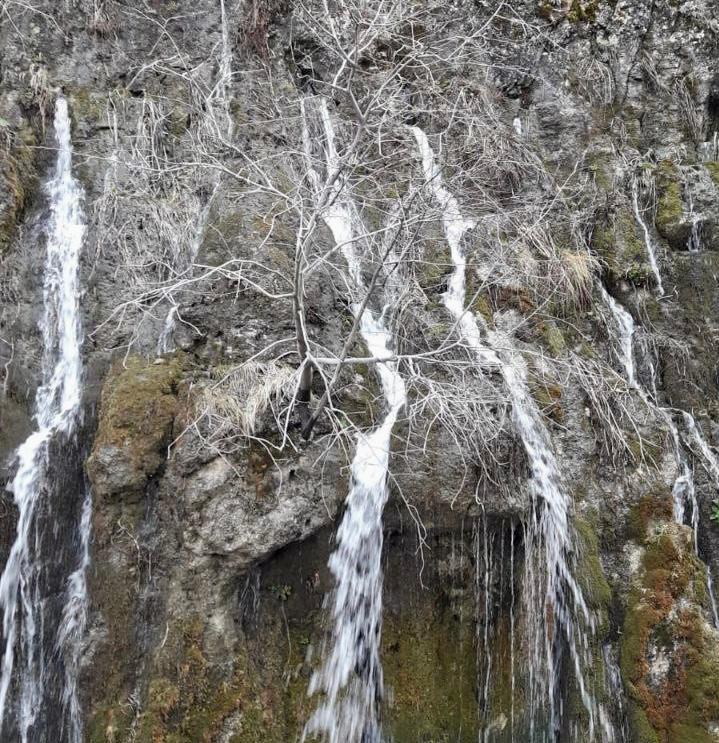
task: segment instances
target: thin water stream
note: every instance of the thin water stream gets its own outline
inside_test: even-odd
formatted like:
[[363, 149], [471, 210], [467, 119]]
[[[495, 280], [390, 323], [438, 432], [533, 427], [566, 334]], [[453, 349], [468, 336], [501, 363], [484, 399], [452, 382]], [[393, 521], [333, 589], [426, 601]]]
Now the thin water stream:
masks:
[[643, 217], [639, 205], [637, 178], [633, 178], [631, 187], [632, 199], [632, 206], [635, 218], [642, 230], [645, 245], [651, 268], [655, 278], [659, 295], [664, 295], [664, 289], [656, 253], [656, 249], [647, 224]]

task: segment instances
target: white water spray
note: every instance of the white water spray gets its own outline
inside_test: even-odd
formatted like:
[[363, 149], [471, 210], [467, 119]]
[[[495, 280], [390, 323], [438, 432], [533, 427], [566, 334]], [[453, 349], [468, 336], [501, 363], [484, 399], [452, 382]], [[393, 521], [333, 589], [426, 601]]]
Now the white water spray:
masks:
[[81, 333], [79, 315], [79, 263], [85, 232], [82, 210], [82, 190], [72, 174], [72, 147], [69, 115], [65, 98], [57, 97], [54, 124], [58, 150], [55, 174], [46, 187], [50, 207], [43, 289], [43, 314], [40, 324], [43, 346], [43, 382], [36, 393], [35, 416], [37, 428], [16, 451], [17, 471], [10, 487], [19, 513], [16, 537], [0, 581], [0, 606], [3, 611], [3, 631], [5, 647], [0, 674], [0, 731], [6, 715], [10, 685], [13, 675], [18, 639], [21, 653], [19, 723], [21, 740], [26, 743], [31, 728], [39, 712], [44, 691], [46, 670], [42, 655], [42, 618], [38, 591], [39, 563], [36, 515], [45, 487], [49, 442], [56, 435], [70, 436], [76, 425], [81, 403]]
[[[531, 676], [538, 686], [529, 693], [540, 695], [549, 712], [550, 736], [557, 729], [560, 714], [557, 703], [558, 684], [555, 640], [561, 637], [568, 647], [580, 695], [589, 717], [588, 732], [590, 740], [595, 736], [596, 705], [584, 681], [587, 641], [583, 626], [593, 629], [593, 622], [580, 589], [574, 578], [568, 561], [573, 550], [572, 535], [568, 520], [569, 499], [561, 487], [558, 466], [540, 413], [528, 390], [524, 365], [518, 356], [504, 362], [498, 350], [510, 339], [488, 336], [488, 346], [483, 343], [477, 316], [465, 308], [465, 285], [466, 259], [461, 245], [464, 234], [475, 225], [471, 220], [463, 218], [457, 201], [445, 187], [426, 134], [417, 127], [410, 127], [420, 150], [425, 183], [441, 209], [444, 234], [450, 248], [454, 268], [443, 301], [456, 321], [462, 338], [475, 354], [481, 367], [500, 369], [511, 399], [513, 423], [523, 442], [532, 473], [529, 484], [535, 506], [535, 521], [527, 531], [527, 563], [531, 560], [530, 554], [534, 549], [543, 551], [544, 591], [537, 595], [534, 634]], [[546, 612], [552, 612], [555, 638], [548, 630]], [[533, 589], [525, 585], [525, 591]]]
[[[380, 426], [368, 435], [360, 433], [351, 469], [351, 488], [346, 501], [346, 511], [337, 532], [337, 547], [330, 557], [329, 566], [337, 584], [331, 598], [332, 646], [321, 668], [312, 675], [308, 694], [321, 691], [325, 696], [306, 725], [303, 737], [317, 733], [330, 743], [380, 743], [379, 707], [383, 691], [383, 674], [379, 655], [382, 613], [382, 512], [388, 496], [387, 479], [392, 428], [406, 400], [405, 384], [394, 362], [378, 362], [377, 370], [389, 410]], [[341, 177], [336, 177], [339, 161], [334, 141], [334, 130], [325, 99], [320, 99], [318, 106], [324, 134], [325, 169], [332, 194], [321, 216], [331, 232], [347, 263], [353, 291], [359, 296], [366, 293], [357, 246], [359, 239], [359, 218]], [[365, 308], [360, 315], [360, 331], [371, 358], [391, 358], [391, 335], [380, 316]], [[320, 191], [320, 179], [309, 164], [313, 182]], [[305, 145], [309, 153], [309, 137], [305, 124]], [[355, 315], [360, 311], [360, 304], [353, 304]]]
[[617, 335], [618, 358], [624, 370], [627, 382], [631, 388], [636, 389], [643, 393], [637, 381], [633, 346], [634, 342], [635, 324], [631, 314], [610, 295], [601, 282], [598, 283], [602, 298], [609, 309], [616, 325]]

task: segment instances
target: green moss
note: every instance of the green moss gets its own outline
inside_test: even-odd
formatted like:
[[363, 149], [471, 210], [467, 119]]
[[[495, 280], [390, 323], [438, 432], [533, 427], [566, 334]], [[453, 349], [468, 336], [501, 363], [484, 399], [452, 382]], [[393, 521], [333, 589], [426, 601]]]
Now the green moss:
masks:
[[430, 326], [426, 331], [428, 340], [433, 347], [435, 347], [443, 342], [448, 338], [453, 326], [448, 322], [437, 322]]
[[719, 161], [712, 161], [710, 162], [704, 163], [704, 166], [707, 170], [715, 186], [719, 187]]
[[545, 344], [549, 349], [552, 356], [557, 357], [561, 355], [564, 350], [566, 350], [566, 345], [563, 333], [554, 323], [550, 323], [544, 322], [541, 332], [541, 336]]
[[[16, 227], [28, 203], [32, 192], [36, 184], [35, 149], [37, 142], [34, 132], [28, 125], [15, 132], [8, 132], [9, 138], [5, 139], [5, 133], [0, 126], [0, 187], [5, 193], [4, 199], [0, 197], [0, 256], [8, 247]], [[4, 200], [5, 207], [1, 208]]]
[[132, 734], [131, 729], [133, 715], [129, 705], [125, 705], [125, 709], [113, 706], [96, 710], [87, 721], [85, 733], [87, 743], [112, 743], [130, 740]]
[[419, 740], [455, 740], [461, 743], [477, 740], [477, 706], [474, 694], [476, 678], [476, 654], [471, 633], [462, 636], [461, 624], [452, 620], [436, 622], [427, 613], [414, 617], [386, 617], [383, 628], [382, 653], [386, 684], [392, 691], [391, 715], [393, 740], [397, 743], [414, 743]]
[[423, 290], [431, 295], [439, 292], [443, 289], [448, 275], [451, 270], [451, 266], [448, 262], [449, 258], [439, 248], [426, 250], [422, 260], [418, 265], [417, 279], [420, 286]]
[[530, 387], [532, 395], [540, 409], [543, 415], [556, 422], [561, 423], [564, 419], [564, 410], [561, 403], [562, 395], [562, 390], [560, 386], [556, 384], [548, 383], [540, 379], [532, 378]]
[[593, 22], [596, 18], [597, 13], [601, 0], [573, 0], [571, 7], [567, 15], [568, 20], [575, 23], [582, 22]]
[[[164, 359], [162, 363], [149, 363], [140, 357], [130, 357], [122, 364], [114, 365], [103, 386], [98, 432], [86, 467], [98, 494], [108, 496], [120, 491], [140, 493], [148, 479], [156, 473], [164, 460], [166, 447], [170, 440], [174, 419], [178, 410], [177, 391], [182, 369], [179, 357]], [[122, 464], [123, 476], [119, 479], [114, 468]]]
[[471, 305], [471, 309], [476, 313], [480, 315], [489, 326], [491, 326], [493, 322], [493, 312], [488, 298], [486, 294], [480, 293], [476, 297]]
[[[704, 568], [694, 554], [689, 530], [673, 523], [667, 523], [654, 535], [645, 530], [645, 549], [637, 582], [629, 594], [622, 633], [620, 663], [623, 679], [631, 699], [630, 714], [633, 740], [669, 742], [681, 740], [701, 743], [712, 740], [707, 727], [719, 716], [719, 656], [715, 647], [709, 643], [705, 629], [706, 621], [696, 600], [702, 595], [697, 586], [705, 580]], [[651, 648], [661, 648], [670, 665], [656, 675], [650, 655]]]
[[641, 707], [633, 701], [630, 701], [628, 705], [628, 721], [631, 733], [631, 743], [660, 743], [660, 739], [650, 724], [645, 713]]
[[611, 216], [596, 226], [593, 237], [593, 248], [606, 265], [614, 280], [626, 279], [638, 285], [645, 285], [653, 281], [653, 274], [648, 261], [647, 251], [632, 211], [627, 207], [621, 207]]
[[[139, 716], [135, 738], [138, 743], [209, 743], [217, 738], [225, 720], [233, 713], [242, 713], [250, 721], [257, 711], [256, 698], [247, 680], [246, 664], [235, 658], [235, 671], [226, 677], [206, 659], [202, 646], [202, 622], [197, 618], [186, 621], [168, 635], [167, 642], [156, 662], [155, 672], [161, 674], [151, 678], [143, 712]], [[268, 737], [254, 738], [240, 737], [237, 741], [272, 740]]]
[[683, 196], [681, 180], [677, 166], [670, 160], [663, 160], [657, 167], [655, 172], [656, 186], [658, 199], [655, 223], [660, 234], [676, 246], [678, 228], [683, 216]]
[[641, 592], [634, 591], [630, 594], [623, 628], [620, 651], [620, 668], [624, 681], [631, 696], [636, 694], [635, 685], [640, 682], [646, 671], [646, 646], [651, 631], [659, 620], [659, 616], [655, 610], [641, 602]]
[[666, 522], [672, 518], [673, 508], [670, 493], [664, 492], [658, 487], [657, 490], [644, 495], [630, 510], [627, 522], [629, 536], [642, 544], [648, 535], [650, 524], [654, 522]]
[[70, 110], [74, 120], [90, 122], [98, 122], [104, 119], [107, 115], [107, 104], [108, 98], [106, 92], [98, 93], [86, 87], [77, 87], [68, 91], [70, 99]]
[[679, 560], [679, 553], [671, 536], [666, 533], [662, 533], [652, 542], [648, 546], [643, 559], [643, 567], [648, 571], [660, 569], [671, 571]]
[[[125, 515], [114, 509], [95, 509], [93, 524], [93, 568], [88, 573], [90, 594], [102, 617], [103, 633], [101, 639], [94, 647], [89, 683], [94, 699], [98, 700], [88, 714], [86, 734], [88, 743], [98, 743], [106, 741], [125, 741], [129, 734], [134, 712], [129, 704], [125, 704], [133, 686], [137, 647], [134, 631], [134, 616], [136, 593], [136, 577], [132, 572], [136, 564], [136, 550], [134, 544], [127, 553], [122, 548], [121, 537], [113, 530], [116, 523], [132, 527]], [[101, 550], [113, 541], [113, 559], [96, 559], [96, 554], [105, 555]]]
[[588, 168], [594, 177], [594, 181], [598, 188], [606, 192], [611, 191], [614, 185], [612, 170], [613, 159], [610, 153], [599, 152], [587, 157], [587, 162]]
[[585, 599], [589, 607], [598, 612], [608, 612], [612, 598], [611, 589], [605, 577], [599, 554], [598, 538], [595, 529], [589, 521], [577, 517], [574, 522], [578, 540], [577, 549], [577, 578]]

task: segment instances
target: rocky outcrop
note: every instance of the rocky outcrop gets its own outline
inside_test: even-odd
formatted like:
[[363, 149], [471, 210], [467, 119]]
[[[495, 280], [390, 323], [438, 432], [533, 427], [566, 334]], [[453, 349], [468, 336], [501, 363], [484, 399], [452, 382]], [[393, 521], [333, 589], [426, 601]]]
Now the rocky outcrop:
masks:
[[[379, 33], [353, 61], [353, 95], [327, 87], [335, 73], [323, 8], [314, 8], [317, 24], [300, 23], [301, 4], [224, 2], [233, 67], [224, 111], [216, 98], [224, 31], [218, 1], [143, 4], [78, 1], [72, 8], [31, 0], [0, 31], [0, 271], [0, 450], [7, 460], [29, 426], [39, 366], [43, 192], [53, 90], [62, 86], [70, 104], [78, 174], [87, 192], [88, 236], [83, 265], [88, 473], [94, 494], [90, 625], [82, 667], [88, 742], [294, 741], [314, 706], [305, 692], [326, 638], [324, 596], [333, 586], [326, 562], [349, 483], [354, 427], [369, 430], [383, 410], [372, 364], [355, 363], [341, 373], [328, 410], [309, 441], [302, 440], [286, 398], [228, 382], [241, 364], [273, 348], [273, 366], [256, 366], [262, 383], [276, 370], [290, 380], [298, 365], [291, 293], [296, 243], [310, 202], [298, 102], [303, 95], [327, 94], [341, 140], [363, 118], [356, 108], [384, 85], [395, 93], [363, 162], [352, 162], [351, 185], [362, 195], [373, 235], [399, 197], [408, 214], [426, 199], [407, 122], [437, 135], [444, 176], [477, 226], [466, 235], [469, 302], [472, 310], [524, 360], [531, 391], [549, 429], [572, 507], [576, 575], [594, 620], [587, 682], [610, 720], [627, 722], [627, 740], [638, 743], [717, 740], [719, 667], [704, 565], [719, 571], [719, 533], [710, 516], [718, 484], [695, 442], [682, 433], [699, 500], [698, 556], [688, 526], [675, 524], [669, 498], [679, 470], [665, 421], [624, 377], [614, 327], [595, 285], [600, 280], [634, 317], [636, 377], [649, 396], [681, 423], [680, 409], [693, 413], [710, 447], [719, 445], [719, 376], [715, 349], [719, 331], [719, 171], [716, 48], [719, 31], [710, 1], [521, 0], [499, 10], [496, 3], [422, 4], [396, 35]], [[438, 220], [428, 211], [414, 222], [400, 287], [413, 295], [396, 318], [399, 353], [452, 364], [423, 378], [407, 365], [412, 411], [394, 430], [390, 498], [385, 514], [384, 723], [396, 742], [476, 740], [484, 724], [490, 741], [527, 740], [532, 698], [527, 679], [525, 565], [523, 525], [533, 518], [527, 486], [528, 468], [498, 373], [474, 370], [442, 300], [451, 263]], [[339, 356], [352, 323], [352, 297], [328, 233], [320, 226], [309, 242], [324, 249], [304, 288], [307, 333], [318, 358]], [[586, 712], [565, 654], [561, 741], [588, 728]], [[429, 76], [406, 55], [420, 43], [444, 61]], [[171, 305], [177, 313], [173, 350], [159, 354], [157, 345]], [[471, 62], [457, 71], [455, 53], [480, 26]], [[1, 548], [15, 529], [9, 495], [2, 500]], [[646, 224], [664, 285], [661, 298], [639, 215]], [[467, 393], [439, 406], [450, 382]], [[494, 422], [470, 442], [481, 414]], [[312, 402], [325, 391], [316, 373]], [[363, 357], [363, 345], [353, 343], [348, 356]]]
[[105, 381], [101, 401], [101, 414], [92, 452], [87, 462], [87, 469], [96, 495], [101, 498], [121, 497], [125, 499], [142, 497], [149, 480], [157, 475], [166, 458], [166, 451], [172, 440], [173, 427], [178, 408], [178, 387], [182, 368], [177, 360], [159, 360], [151, 365], [139, 358], [131, 357], [110, 371]]

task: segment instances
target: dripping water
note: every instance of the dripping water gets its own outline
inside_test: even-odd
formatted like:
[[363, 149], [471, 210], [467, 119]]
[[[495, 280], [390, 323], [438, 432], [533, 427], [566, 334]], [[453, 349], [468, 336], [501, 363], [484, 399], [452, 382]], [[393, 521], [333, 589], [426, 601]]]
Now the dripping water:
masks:
[[692, 521], [696, 522], [698, 514], [693, 478], [690, 466], [681, 446], [679, 430], [670, 413], [656, 404], [649, 396], [637, 376], [634, 349], [636, 326], [632, 315], [599, 283], [600, 293], [614, 320], [617, 354], [630, 388], [636, 391], [647, 408], [658, 413], [669, 429], [672, 438], [675, 457], [679, 472], [672, 489], [674, 514], [676, 522], [684, 523], [687, 504], [692, 507]]
[[[609, 691], [609, 696], [615, 704], [616, 710], [616, 719], [620, 721], [619, 728], [619, 743], [627, 743], [627, 718], [624, 706], [624, 692], [620, 669], [611, 645], [606, 643], [602, 649], [603, 661], [606, 681]], [[604, 721], [605, 729], [614, 729], [610, 727], [611, 723], [605, 719]]]
[[[317, 733], [330, 743], [380, 743], [379, 708], [383, 693], [383, 674], [379, 655], [382, 611], [382, 512], [388, 496], [387, 479], [392, 428], [406, 400], [405, 386], [394, 362], [381, 360], [376, 367], [389, 410], [380, 425], [369, 434], [360, 433], [351, 469], [351, 486], [344, 515], [336, 535], [337, 545], [329, 560], [329, 567], [337, 583], [330, 599], [332, 644], [321, 667], [310, 679], [309, 694], [321, 692], [325, 695], [305, 727], [303, 738]], [[304, 137], [311, 178], [316, 187], [317, 202], [328, 203], [320, 214], [345, 258], [354, 291], [359, 297], [366, 293], [357, 246], [361, 232], [358, 214], [341, 178], [337, 175], [341, 164], [336, 150], [333, 124], [325, 100], [321, 98], [318, 105], [324, 136], [325, 184], [332, 192], [332, 198], [322, 202], [319, 175], [312, 168], [305, 108], [303, 104]], [[352, 311], [359, 314], [361, 334], [371, 358], [388, 359], [392, 356], [390, 331], [384, 324], [384, 311], [379, 316], [355, 302]]]
[[492, 613], [491, 600], [493, 581], [494, 555], [494, 534], [489, 532], [486, 515], [482, 506], [482, 517], [475, 531], [475, 586], [476, 606], [475, 610], [477, 659], [476, 668], [484, 670], [481, 686], [480, 703], [478, 711], [482, 721], [482, 743], [488, 743], [491, 725], [489, 724], [490, 704], [490, 684], [492, 676], [492, 651], [491, 641]]
[[[17, 534], [0, 580], [0, 606], [3, 612], [3, 633], [5, 644], [0, 675], [0, 730], [5, 730], [12, 682], [17, 682], [19, 738], [22, 742], [44, 740], [49, 732], [36, 730], [36, 722], [44, 712], [49, 683], [43, 636], [50, 619], [45, 616], [46, 602], [41, 595], [41, 582], [48, 557], [41, 554], [41, 532], [38, 521], [43, 496], [52, 491], [48, 476], [51, 443], [55, 438], [67, 440], [75, 431], [79, 418], [82, 388], [80, 351], [81, 337], [79, 310], [79, 261], [86, 230], [82, 210], [83, 191], [72, 175], [72, 143], [67, 101], [58, 95], [54, 121], [57, 155], [54, 177], [46, 184], [50, 212], [48, 220], [43, 285], [43, 312], [40, 322], [43, 349], [42, 360], [42, 383], [36, 394], [34, 414], [36, 429], [16, 451], [17, 470], [10, 487], [18, 512]], [[82, 558], [76, 572], [69, 578], [66, 604], [58, 639], [60, 652], [70, 654], [65, 659], [65, 683], [63, 695], [74, 740], [78, 740], [80, 723], [76, 692], [77, 680], [77, 631], [82, 632], [87, 599], [84, 575], [86, 567], [90, 522], [88, 500], [80, 524]], [[16, 652], [20, 663], [16, 669]]]
[[511, 593], [510, 606], [510, 662], [511, 684], [510, 733], [510, 742], [514, 743], [515, 721], [515, 694], [516, 690], [515, 669], [515, 568], [514, 564], [515, 538], [515, 530], [514, 523], [511, 523], [510, 530], [510, 589]]

